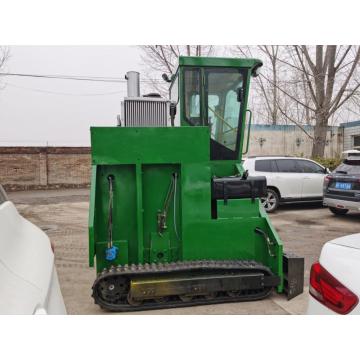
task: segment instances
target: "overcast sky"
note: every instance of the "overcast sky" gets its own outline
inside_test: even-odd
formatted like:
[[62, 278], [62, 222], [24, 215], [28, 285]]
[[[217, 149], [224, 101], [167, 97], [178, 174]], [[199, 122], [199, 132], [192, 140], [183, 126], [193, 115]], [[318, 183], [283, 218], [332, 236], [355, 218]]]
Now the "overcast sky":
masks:
[[[116, 126], [116, 115], [120, 113], [120, 102], [126, 94], [126, 83], [97, 82], [6, 76], [0, 76], [0, 146], [22, 145], [39, 146], [54, 145], [77, 146], [90, 146], [89, 126]], [[144, 67], [140, 55], [140, 49], [135, 46], [11, 46], [10, 51], [10, 57], [4, 71], [11, 73], [50, 75], [62, 75], [108, 77], [124, 78], [125, 73], [130, 70], [142, 71]], [[344, 107], [341, 112], [340, 122], [357, 119], [353, 112]], [[141, 93], [147, 93], [150, 89], [142, 82], [141, 87]], [[262, 121], [255, 113], [254, 122]], [[220, 54], [227, 56], [226, 52]]]
[[[48, 79], [41, 79], [10, 76], [0, 78], [1, 87], [0, 94], [0, 146], [13, 145], [89, 145], [89, 126], [94, 125], [100, 125], [111, 126], [116, 124], [116, 115], [120, 113], [120, 102], [126, 93], [126, 83], [110, 83]], [[140, 55], [140, 51], [137, 47], [121, 46], [14, 46], [10, 48], [11, 56], [7, 63], [6, 71], [13, 73], [110, 77], [123, 78], [126, 72], [130, 70], [141, 71], [142, 67]], [[72, 94], [70, 95], [54, 94], [50, 92]], [[90, 95], [92, 94], [108, 94], [106, 95]]]

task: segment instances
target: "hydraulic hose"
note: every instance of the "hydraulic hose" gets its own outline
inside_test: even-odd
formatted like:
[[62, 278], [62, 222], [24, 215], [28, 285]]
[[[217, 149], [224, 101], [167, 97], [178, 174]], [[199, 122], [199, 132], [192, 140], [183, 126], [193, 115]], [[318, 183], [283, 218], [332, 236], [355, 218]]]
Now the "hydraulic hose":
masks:
[[179, 240], [178, 230], [177, 230], [176, 213], [176, 208], [177, 190], [177, 178], [178, 174], [176, 173], [174, 173], [174, 197], [173, 201], [174, 209], [174, 231], [177, 238]]

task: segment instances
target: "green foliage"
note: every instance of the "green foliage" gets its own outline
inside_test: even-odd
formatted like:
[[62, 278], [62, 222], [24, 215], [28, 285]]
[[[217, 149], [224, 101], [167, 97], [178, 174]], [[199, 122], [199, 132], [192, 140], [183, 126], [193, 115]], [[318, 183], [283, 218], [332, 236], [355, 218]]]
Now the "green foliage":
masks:
[[335, 169], [342, 161], [341, 157], [331, 158], [315, 157], [311, 159], [328, 168], [331, 170], [331, 171]]

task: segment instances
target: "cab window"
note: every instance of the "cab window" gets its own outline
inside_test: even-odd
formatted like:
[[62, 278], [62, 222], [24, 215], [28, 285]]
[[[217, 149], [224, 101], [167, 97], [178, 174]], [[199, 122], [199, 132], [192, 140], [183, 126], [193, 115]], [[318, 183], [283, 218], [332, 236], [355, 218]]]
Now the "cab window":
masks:
[[202, 125], [201, 116], [201, 112], [200, 101], [201, 93], [200, 88], [201, 84], [200, 69], [184, 69], [184, 86], [185, 92], [184, 96], [185, 104], [184, 103], [185, 111], [185, 117], [186, 121], [193, 125]]
[[237, 146], [240, 109], [241, 104], [238, 100], [238, 93], [243, 86], [243, 74], [237, 69], [206, 69], [207, 100], [206, 103], [207, 121], [211, 129], [211, 135], [212, 139], [229, 149], [235, 151]]

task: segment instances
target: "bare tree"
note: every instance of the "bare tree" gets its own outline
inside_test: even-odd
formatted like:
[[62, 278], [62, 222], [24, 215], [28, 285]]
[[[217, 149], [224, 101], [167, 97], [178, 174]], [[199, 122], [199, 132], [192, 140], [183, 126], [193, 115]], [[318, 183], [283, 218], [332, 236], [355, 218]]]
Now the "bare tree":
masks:
[[164, 73], [170, 76], [176, 73], [177, 65], [179, 56], [209, 56], [213, 51], [213, 45], [147, 45], [145, 46], [140, 46], [142, 53], [141, 57], [146, 67], [146, 75], [151, 82], [153, 87], [158, 91], [164, 94], [167, 87], [164, 83], [158, 83], [154, 78], [154, 76], [158, 77]]
[[276, 45], [243, 46], [237, 45], [235, 51], [235, 53], [248, 57], [259, 57], [264, 60], [265, 65], [264, 70], [272, 80], [271, 84], [260, 77], [256, 78], [254, 91], [259, 94], [261, 100], [257, 107], [256, 111], [261, 117], [265, 117], [270, 124], [276, 125], [282, 116], [278, 109], [279, 95], [277, 86], [278, 82], [278, 76], [279, 64], [278, 60], [279, 56], [280, 46]]
[[178, 57], [182, 55], [189, 56], [209, 56], [213, 49], [213, 46], [199, 45], [182, 45], [184, 46], [176, 45], [148, 45], [144, 46], [140, 46], [143, 52], [142, 58], [144, 62], [154, 70], [170, 75], [174, 74], [176, 70], [177, 62]]
[[272, 82], [273, 86], [271, 87], [270, 92], [271, 99], [268, 98], [263, 82], [261, 78], [259, 78], [259, 82], [265, 98], [272, 124], [275, 125], [277, 124], [278, 114], [278, 101], [279, 103], [278, 94], [278, 74], [277, 70], [278, 64], [279, 46], [271, 45], [270, 46], [264, 45], [257, 46], [263, 54], [267, 57], [270, 63], [271, 72], [272, 76]]
[[287, 56], [280, 60], [284, 64], [288, 66], [292, 71], [301, 75], [294, 83], [302, 84], [303, 92], [299, 94], [299, 87], [293, 86], [289, 88], [280, 83], [275, 84], [273, 80], [265, 75], [263, 77], [281, 92], [288, 97], [299, 106], [303, 107], [306, 113], [307, 123], [310, 123], [310, 119], [314, 118], [314, 130], [312, 156], [323, 156], [326, 142], [326, 137], [330, 119], [334, 117], [337, 111], [345, 104], [356, 95], [356, 93], [360, 86], [360, 82], [356, 80], [356, 75], [360, 58], [360, 50], [359, 46], [354, 46], [318, 45], [314, 47], [303, 45], [296, 46], [287, 46]]
[[[332, 115], [351, 98], [359, 87], [360, 83], [351, 81], [360, 60], [360, 48], [349, 46], [341, 53], [336, 45], [330, 45], [325, 48], [322, 44], [317, 46], [314, 55], [315, 59], [312, 58], [307, 47], [303, 46], [296, 46], [295, 49], [298, 59], [306, 77], [308, 88], [313, 100], [315, 116], [314, 143], [313, 145], [312, 156], [323, 156], [325, 147], [326, 137], [329, 120]], [[306, 62], [302, 60], [301, 52], [304, 55]], [[355, 53], [352, 55], [352, 49]], [[308, 67], [311, 72], [308, 72]], [[309, 75], [312, 74], [312, 79]]]
[[[276, 84], [271, 80], [272, 84], [277, 88], [281, 87], [282, 91], [278, 90], [278, 100], [277, 105], [280, 113], [283, 117], [285, 123], [291, 123], [296, 125], [308, 135], [313, 141], [313, 137], [305, 130], [304, 125], [313, 125], [314, 116], [309, 110], [309, 106], [312, 101], [308, 92], [305, 79], [304, 74], [295, 68], [289, 68], [282, 66], [282, 71], [281, 76]], [[278, 58], [278, 62], [283, 63], [282, 58]], [[292, 94], [292, 96], [286, 96], [283, 91], [284, 91], [288, 94]]]

